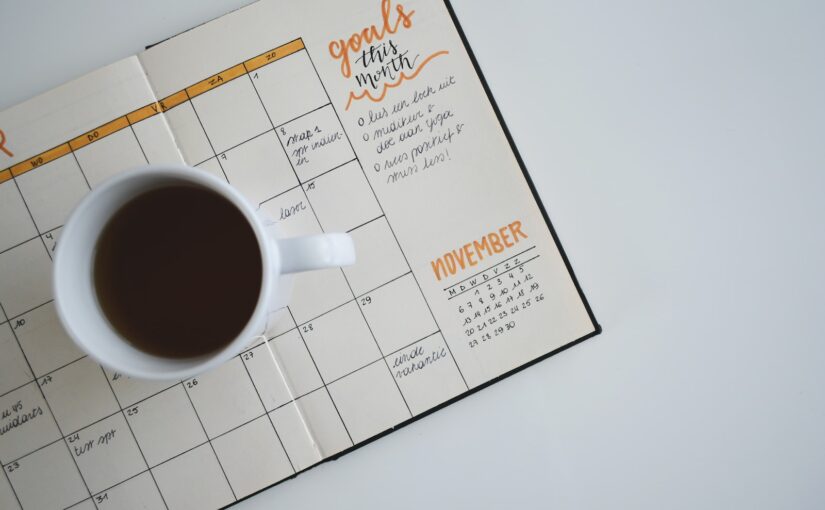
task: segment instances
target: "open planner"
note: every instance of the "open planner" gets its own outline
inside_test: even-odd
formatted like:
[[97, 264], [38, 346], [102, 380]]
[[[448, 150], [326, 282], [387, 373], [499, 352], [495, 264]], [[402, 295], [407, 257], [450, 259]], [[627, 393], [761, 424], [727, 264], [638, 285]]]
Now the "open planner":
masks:
[[[224, 507], [422, 416], [512, 372], [600, 332], [448, 4], [440, 0], [261, 0], [0, 113], [0, 465], [0, 509], [206, 509]], [[99, 366], [76, 348], [59, 325], [51, 295], [51, 263], [67, 214], [89, 191], [117, 172], [147, 164], [179, 164], [212, 174], [236, 187], [287, 235], [348, 231], [355, 240], [358, 259], [354, 266], [296, 275], [290, 304], [271, 316], [265, 334], [220, 368], [185, 381], [139, 381]]]

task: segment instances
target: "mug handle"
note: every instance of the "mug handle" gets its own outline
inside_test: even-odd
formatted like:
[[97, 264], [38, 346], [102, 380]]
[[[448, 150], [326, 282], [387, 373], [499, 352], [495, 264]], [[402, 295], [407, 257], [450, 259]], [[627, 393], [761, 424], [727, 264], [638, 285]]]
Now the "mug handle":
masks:
[[294, 273], [336, 267], [353, 265], [356, 259], [354, 243], [350, 235], [345, 233], [329, 233], [274, 240], [280, 253], [281, 263], [281, 273]]

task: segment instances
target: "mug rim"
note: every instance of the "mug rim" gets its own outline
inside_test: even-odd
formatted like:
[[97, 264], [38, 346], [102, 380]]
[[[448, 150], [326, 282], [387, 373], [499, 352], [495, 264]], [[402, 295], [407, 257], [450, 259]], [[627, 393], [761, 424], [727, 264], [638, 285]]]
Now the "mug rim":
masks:
[[[97, 362], [113, 370], [138, 378], [159, 380], [186, 379], [215, 367], [232, 358], [258, 334], [263, 334], [258, 329], [277, 282], [275, 276], [280, 273], [279, 255], [270, 236], [265, 232], [261, 219], [252, 205], [238, 190], [205, 171], [184, 165], [142, 165], [117, 174], [90, 191], [73, 210], [64, 225], [54, 257], [52, 273], [52, 291], [55, 308], [61, 324], [78, 347]], [[64, 307], [64, 299], [70, 299], [72, 291], [61, 284], [63, 272], [71, 270], [61, 248], [75, 231], [83, 227], [82, 219], [86, 211], [101, 197], [131, 181], [153, 180], [161, 177], [177, 179], [205, 187], [218, 193], [233, 204], [242, 213], [255, 234], [262, 263], [261, 286], [255, 306], [242, 331], [221, 349], [196, 358], [175, 358], [159, 356], [140, 350], [149, 357], [180, 362], [182, 367], [174, 369], [140, 369], [130, 366], [126, 356], [109, 358], [96, 351], [94, 343], [76, 332], [75, 323], [78, 319], [71, 317]], [[108, 330], [99, 332], [109, 337], [101, 341], [125, 343], [136, 349], [141, 350], [115, 331], [102, 309], [98, 308], [89, 312], [102, 316], [109, 326]], [[140, 193], [131, 195], [114, 209], [104, 223], [129, 200]]]

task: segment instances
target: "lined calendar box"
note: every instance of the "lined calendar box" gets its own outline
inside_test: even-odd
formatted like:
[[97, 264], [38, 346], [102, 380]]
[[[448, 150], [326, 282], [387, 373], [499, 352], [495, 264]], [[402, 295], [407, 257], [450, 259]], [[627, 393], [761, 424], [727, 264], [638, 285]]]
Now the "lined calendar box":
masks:
[[[147, 164], [148, 162], [134, 133], [129, 126], [74, 151], [89, 185], [93, 188], [97, 187], [100, 183], [124, 170]], [[117, 164], [112, 163], [117, 160]]]
[[273, 128], [267, 117], [256, 92], [248, 76], [243, 75], [217, 88], [208, 91], [192, 99], [192, 103], [215, 153], [220, 154], [249, 140]]
[[45, 303], [51, 299], [51, 260], [45, 247], [40, 238], [36, 238], [4, 252], [0, 253], [0, 302], [8, 318], [12, 318]]
[[210, 445], [205, 444], [166, 462], [152, 470], [158, 485], [170, 510], [179, 509], [194, 509], [219, 507], [235, 501], [234, 494]]
[[214, 448], [231, 487], [238, 497], [250, 494], [271, 484], [273, 480], [280, 480], [291, 475], [295, 472], [268, 416], [265, 415], [253, 421], [227, 433], [213, 441]]
[[292, 400], [322, 387], [323, 383], [320, 376], [299, 332], [295, 329], [273, 339], [241, 356], [267, 411], [270, 411]]
[[352, 161], [311, 181], [305, 186], [307, 197], [311, 200], [319, 221], [323, 229], [328, 232], [346, 232], [381, 216], [382, 212], [357, 161]]
[[257, 69], [251, 75], [266, 110], [274, 125], [278, 126], [314, 110], [328, 103], [329, 101], [313, 66], [305, 52], [298, 52], [287, 56], [270, 65]]
[[411, 416], [406, 404], [384, 361], [380, 360], [329, 385], [329, 390], [348, 430], [355, 442], [362, 441], [388, 429], [399, 422]]
[[79, 359], [84, 355], [70, 338], [62, 326], [57, 316], [54, 302], [49, 302], [22, 315], [16, 322], [22, 319], [23, 323], [19, 325], [15, 331], [24, 353], [36, 376], [40, 376], [57, 369]]
[[[281, 407], [270, 414], [285, 448], [296, 470], [304, 469], [318, 462], [324, 458], [335, 454], [349, 447], [353, 444], [326, 389], [323, 388], [312, 392], [298, 399], [293, 403]], [[306, 424], [312, 424], [309, 429]]]
[[0, 444], [0, 463], [8, 464], [25, 455], [55, 441], [60, 440], [61, 436], [51, 412], [38, 387], [38, 382], [33, 382], [0, 397], [0, 413], [8, 413], [9, 418], [3, 423], [21, 422], [26, 415], [26, 427], [9, 427], [8, 431], [2, 435], [3, 440]]
[[66, 434], [75, 431], [103, 418], [111, 415], [120, 409], [101, 369], [94, 361], [86, 357], [68, 365], [50, 374], [48, 381], [41, 381], [41, 387], [60, 428]]
[[356, 159], [335, 113], [331, 106], [325, 106], [278, 127], [276, 131], [301, 182], [305, 182], [335, 168]]
[[300, 327], [301, 333], [324, 380], [328, 383], [369, 364], [380, 358], [381, 354], [377, 347], [368, 327], [356, 304], [350, 302]]
[[64, 224], [71, 210], [89, 191], [89, 187], [77, 162], [72, 154], [67, 154], [19, 176], [16, 180], [23, 198], [29, 209], [39, 232], [44, 232]]
[[367, 292], [408, 272], [409, 268], [390, 228], [385, 218], [383, 217], [359, 227], [351, 232], [358, 255], [355, 265], [343, 268], [348, 281], [357, 296]]
[[120, 482], [148, 469], [137, 444], [122, 413], [118, 413], [67, 436], [66, 440], [77, 465], [90, 491], [96, 493], [109, 488]]
[[269, 131], [235, 148], [225, 152], [219, 156], [219, 161], [230, 183], [244, 194], [251, 203], [256, 205], [296, 186], [298, 181], [274, 133]]
[[37, 231], [16, 184], [10, 180], [0, 184], [0, 253], [14, 246], [37, 236]]
[[139, 510], [167, 510], [162, 497], [153, 479], [151, 474], [147, 471], [131, 478], [107, 490], [102, 494], [96, 495], [101, 498], [105, 498], [101, 505], [110, 503], [112, 508], [120, 509]]
[[0, 324], [0, 359], [9, 364], [10, 369], [0, 371], [0, 394], [4, 394], [33, 380], [33, 375], [29, 369], [28, 365], [22, 351], [12, 330], [12, 326], [8, 322]]
[[16, 468], [10, 471], [6, 469], [12, 486], [24, 508], [47, 509], [62, 509], [73, 505], [89, 498], [89, 493], [64, 441], [59, 441], [34, 452], [18, 462]]
[[197, 165], [215, 156], [214, 152], [191, 103], [186, 101], [166, 111], [164, 115], [185, 162], [190, 165]]

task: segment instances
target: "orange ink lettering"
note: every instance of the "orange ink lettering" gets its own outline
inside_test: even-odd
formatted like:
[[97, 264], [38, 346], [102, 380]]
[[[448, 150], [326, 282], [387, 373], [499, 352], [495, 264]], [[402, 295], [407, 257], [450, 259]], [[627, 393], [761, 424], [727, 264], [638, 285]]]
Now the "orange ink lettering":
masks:
[[522, 230], [522, 222], [517, 220], [507, 225], [493, 230], [478, 239], [462, 245], [457, 249], [450, 250], [440, 257], [430, 262], [434, 275], [438, 281], [453, 275], [466, 268], [477, 265], [485, 258], [502, 252], [514, 246], [523, 239], [527, 239], [528, 235]]
[[9, 157], [13, 157], [14, 155], [5, 145], [7, 140], [4, 132], [1, 128], [0, 131], [0, 151], [1, 151]]

